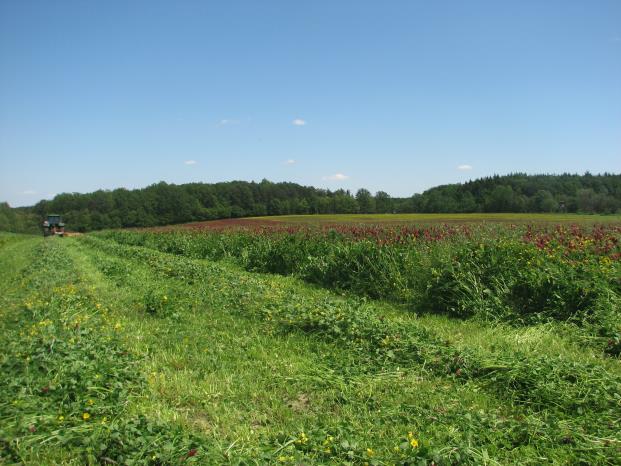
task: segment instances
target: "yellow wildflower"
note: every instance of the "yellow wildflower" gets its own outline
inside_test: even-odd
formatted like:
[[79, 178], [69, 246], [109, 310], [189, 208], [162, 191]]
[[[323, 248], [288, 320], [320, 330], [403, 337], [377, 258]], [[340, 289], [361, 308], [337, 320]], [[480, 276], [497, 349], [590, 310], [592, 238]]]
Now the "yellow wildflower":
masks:
[[418, 440], [414, 437], [414, 433], [410, 431], [407, 436], [407, 437], [412, 448], [416, 448], [420, 445], [419, 444]]
[[90, 417], [90, 414], [88, 412], [84, 412], [82, 416], [83, 420], [87, 421]]

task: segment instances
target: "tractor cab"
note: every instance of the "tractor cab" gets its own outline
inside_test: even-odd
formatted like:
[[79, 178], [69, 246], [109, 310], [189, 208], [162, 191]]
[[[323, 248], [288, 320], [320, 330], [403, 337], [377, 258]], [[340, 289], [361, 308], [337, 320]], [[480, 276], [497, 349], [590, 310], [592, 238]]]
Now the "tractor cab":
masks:
[[43, 223], [43, 230], [44, 236], [52, 236], [56, 235], [61, 237], [64, 236], [64, 224], [60, 215], [55, 214], [51, 214], [47, 216], [47, 219]]

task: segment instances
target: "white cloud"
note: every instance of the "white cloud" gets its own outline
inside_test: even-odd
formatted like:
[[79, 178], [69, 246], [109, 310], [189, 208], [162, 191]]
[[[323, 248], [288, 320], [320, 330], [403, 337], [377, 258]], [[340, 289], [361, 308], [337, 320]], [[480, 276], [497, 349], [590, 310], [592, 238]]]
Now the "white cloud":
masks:
[[28, 195], [34, 195], [38, 193], [34, 190], [28, 189], [30, 190], [26, 190], [21, 194]]
[[306, 121], [302, 119], [298, 118], [297, 118], [293, 120], [292, 123], [295, 126], [302, 126], [306, 125]]
[[462, 165], [457, 166], [457, 170], [462, 171], [469, 171], [473, 169], [474, 168], [470, 165], [466, 164], [462, 164]]
[[198, 162], [194, 160], [188, 160], [183, 163], [186, 165], [196, 165]]
[[292, 165], [296, 164], [296, 161], [293, 159], [289, 159], [285, 161], [284, 160], [283, 164], [288, 165]]
[[336, 173], [336, 174], [325, 176], [323, 178], [324, 180], [333, 181], [343, 181], [348, 179], [350, 177], [341, 173]]
[[222, 119], [218, 122], [218, 126], [232, 125], [240, 123], [239, 122], [239, 120], [233, 119]]

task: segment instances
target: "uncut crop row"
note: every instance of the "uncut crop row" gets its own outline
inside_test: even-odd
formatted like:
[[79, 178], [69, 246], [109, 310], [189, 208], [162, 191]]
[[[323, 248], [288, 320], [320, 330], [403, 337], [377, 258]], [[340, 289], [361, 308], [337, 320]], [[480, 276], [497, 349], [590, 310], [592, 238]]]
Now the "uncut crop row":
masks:
[[484, 225], [476, 226], [440, 226], [425, 228], [406, 226], [337, 226], [319, 227], [286, 227], [208, 231], [108, 231], [99, 235], [124, 244], [141, 246], [188, 257], [215, 260], [231, 260], [251, 271], [291, 275], [329, 288], [403, 304], [417, 313], [441, 313], [456, 317], [508, 322], [514, 325], [529, 325], [547, 322], [559, 322], [582, 343], [600, 348], [608, 354], [618, 356], [621, 351], [621, 228], [617, 226], [571, 227], [564, 226], [546, 227]]

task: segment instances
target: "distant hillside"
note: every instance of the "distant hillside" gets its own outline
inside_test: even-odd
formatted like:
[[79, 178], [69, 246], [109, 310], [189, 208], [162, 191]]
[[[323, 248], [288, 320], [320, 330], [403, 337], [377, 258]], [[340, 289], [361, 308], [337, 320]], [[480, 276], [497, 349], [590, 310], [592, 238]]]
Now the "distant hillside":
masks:
[[196, 183], [177, 185], [161, 182], [142, 189], [105, 191], [101, 190], [89, 194], [63, 193], [48, 201], [41, 201], [33, 207], [10, 209], [7, 204], [0, 204], [0, 229], [15, 231], [36, 231], [40, 220], [49, 213], [62, 214], [70, 230], [86, 231], [108, 228], [154, 226], [205, 220], [236, 217], [293, 214], [422, 212], [429, 213], [496, 212], [557, 212], [610, 213], [621, 212], [621, 175], [587, 175], [536, 175], [516, 174], [483, 178], [465, 183], [439, 186], [408, 198], [392, 198], [382, 190], [374, 195], [362, 188], [355, 193], [343, 190], [331, 191], [290, 183], [275, 183], [265, 180], [259, 183], [240, 181], [210, 184]]

